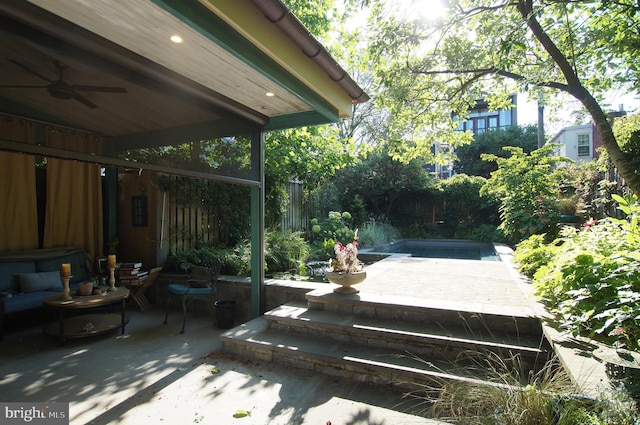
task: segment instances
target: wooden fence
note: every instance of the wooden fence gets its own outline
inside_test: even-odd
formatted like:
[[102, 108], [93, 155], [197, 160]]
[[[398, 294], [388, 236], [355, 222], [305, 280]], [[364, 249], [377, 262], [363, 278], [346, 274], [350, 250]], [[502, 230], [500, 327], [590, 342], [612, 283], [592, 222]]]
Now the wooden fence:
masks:
[[304, 184], [300, 181], [290, 181], [287, 191], [289, 197], [289, 201], [286, 209], [281, 218], [281, 226], [282, 230], [307, 230], [309, 226], [310, 221], [316, 213], [317, 203], [305, 196], [303, 189]]
[[[203, 206], [186, 206], [178, 204], [175, 197], [168, 194], [164, 200], [165, 216], [168, 222], [167, 229], [169, 233], [164, 239], [168, 239], [170, 250], [174, 252], [194, 247], [200, 244], [214, 244], [221, 241], [221, 237], [218, 216], [218, 212], [216, 208], [206, 208]], [[183, 181], [181, 185], [187, 191], [192, 190], [196, 191], [194, 187]], [[184, 179], [179, 177], [173, 179]]]

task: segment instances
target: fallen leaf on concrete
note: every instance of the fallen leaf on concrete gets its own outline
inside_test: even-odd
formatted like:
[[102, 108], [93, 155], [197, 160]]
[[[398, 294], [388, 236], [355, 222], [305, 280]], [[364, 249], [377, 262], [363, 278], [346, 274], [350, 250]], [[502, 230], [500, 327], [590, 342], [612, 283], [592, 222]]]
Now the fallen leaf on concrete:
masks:
[[245, 417], [250, 416], [250, 411], [242, 410], [237, 410], [233, 415], [234, 418], [241, 418]]

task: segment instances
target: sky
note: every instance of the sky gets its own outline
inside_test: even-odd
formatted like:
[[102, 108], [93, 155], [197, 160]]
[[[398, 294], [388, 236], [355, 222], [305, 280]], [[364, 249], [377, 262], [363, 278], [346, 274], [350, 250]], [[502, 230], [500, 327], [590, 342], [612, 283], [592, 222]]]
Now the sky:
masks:
[[[585, 122], [576, 122], [575, 118], [572, 113], [580, 108], [579, 102], [568, 95], [563, 95], [560, 99], [561, 107], [558, 111], [547, 107], [544, 110], [545, 130], [546, 134], [552, 136], [556, 134], [564, 127], [580, 124], [586, 124], [591, 122], [588, 116]], [[610, 106], [604, 110], [619, 110], [621, 105], [628, 114], [635, 113], [640, 113], [640, 100], [635, 96], [624, 91], [612, 91], [607, 94], [605, 102]], [[529, 125], [538, 123], [538, 106], [537, 99], [529, 99], [526, 93], [519, 93], [517, 103], [517, 121], [519, 125]]]

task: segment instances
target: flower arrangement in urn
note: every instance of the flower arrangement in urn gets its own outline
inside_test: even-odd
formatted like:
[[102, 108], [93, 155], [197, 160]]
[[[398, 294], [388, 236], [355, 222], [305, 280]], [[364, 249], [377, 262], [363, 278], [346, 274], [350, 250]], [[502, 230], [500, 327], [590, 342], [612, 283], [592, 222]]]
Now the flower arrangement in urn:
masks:
[[342, 273], [349, 273], [361, 271], [363, 270], [363, 263], [357, 258], [358, 252], [358, 242], [357, 229], [352, 243], [348, 243], [345, 247], [341, 242], [337, 242], [334, 247], [335, 257], [330, 262], [330, 271]]
[[345, 294], [352, 294], [360, 292], [351, 286], [363, 281], [366, 277], [366, 273], [364, 270], [364, 264], [357, 258], [358, 252], [358, 238], [356, 230], [353, 242], [349, 243], [345, 246], [339, 242], [334, 245], [335, 258], [331, 260], [329, 270], [326, 275], [329, 281], [336, 284], [341, 285], [341, 287], [334, 290], [334, 292]]

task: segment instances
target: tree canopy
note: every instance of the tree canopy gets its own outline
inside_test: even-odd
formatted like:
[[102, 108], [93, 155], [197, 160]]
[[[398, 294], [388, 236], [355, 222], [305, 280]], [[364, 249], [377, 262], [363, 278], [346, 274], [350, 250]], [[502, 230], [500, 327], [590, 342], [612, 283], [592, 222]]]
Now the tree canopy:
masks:
[[470, 135], [455, 131], [459, 123], [453, 117], [465, 117], [469, 108], [479, 97], [488, 100], [491, 109], [509, 108], [508, 94], [525, 90], [535, 97], [540, 93], [549, 96], [558, 91], [570, 94], [584, 106], [593, 120], [612, 161], [634, 192], [640, 192], [640, 178], [618, 145], [603, 102], [606, 91], [624, 83], [637, 93], [639, 88], [640, 56], [636, 54], [640, 39], [640, 9], [634, 0], [603, 1], [529, 0], [449, 0], [449, 15], [438, 21], [403, 19], [391, 11], [385, 0], [372, 0], [365, 2], [371, 11], [368, 27], [370, 55], [379, 89], [375, 103], [389, 112], [389, 130], [403, 143], [393, 145], [396, 155], [409, 160], [419, 156], [428, 157], [433, 140], [446, 141], [455, 146], [468, 142]]
[[531, 126], [522, 127], [518, 126], [512, 126], [504, 130], [498, 130], [486, 131], [475, 136], [474, 140], [471, 144], [462, 146], [455, 150], [456, 158], [454, 165], [455, 173], [462, 173], [489, 178], [491, 173], [497, 170], [497, 164], [492, 161], [486, 161], [482, 160], [482, 154], [491, 154], [503, 157], [508, 156], [509, 152], [502, 149], [507, 146], [518, 147], [522, 148], [525, 153], [529, 153], [537, 148], [537, 126]]

